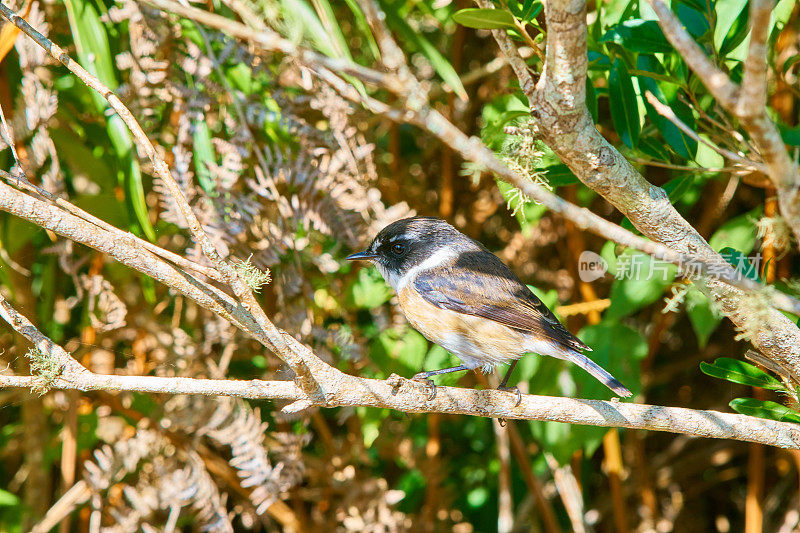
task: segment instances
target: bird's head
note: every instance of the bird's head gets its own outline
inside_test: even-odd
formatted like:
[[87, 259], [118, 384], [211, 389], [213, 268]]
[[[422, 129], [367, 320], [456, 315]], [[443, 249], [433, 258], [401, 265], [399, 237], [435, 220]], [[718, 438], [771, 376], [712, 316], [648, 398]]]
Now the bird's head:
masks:
[[443, 220], [431, 217], [413, 217], [396, 221], [383, 228], [364, 251], [348, 256], [347, 260], [367, 260], [373, 262], [388, 283], [396, 290], [402, 288], [409, 275], [421, 267], [430, 268], [451, 259], [465, 249], [473, 247], [477, 244]]

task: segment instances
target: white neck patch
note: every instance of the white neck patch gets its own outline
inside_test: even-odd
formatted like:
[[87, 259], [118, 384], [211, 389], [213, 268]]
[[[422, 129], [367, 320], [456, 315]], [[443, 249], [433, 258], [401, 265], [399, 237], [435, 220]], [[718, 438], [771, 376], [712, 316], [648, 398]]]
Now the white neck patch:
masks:
[[398, 293], [409, 283], [414, 279], [419, 272], [439, 266], [455, 258], [458, 253], [450, 247], [445, 247], [439, 249], [422, 262], [412, 267], [402, 274], [388, 271], [385, 267], [377, 262], [375, 264], [379, 271], [390, 286]]

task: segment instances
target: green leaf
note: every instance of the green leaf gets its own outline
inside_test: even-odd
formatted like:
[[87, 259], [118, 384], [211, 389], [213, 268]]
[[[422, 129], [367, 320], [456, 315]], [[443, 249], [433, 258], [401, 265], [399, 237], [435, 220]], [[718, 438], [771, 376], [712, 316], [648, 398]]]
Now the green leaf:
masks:
[[[647, 99], [643, 99], [648, 119], [653, 122], [670, 147], [680, 156], [686, 159], [693, 159], [697, 152], [697, 141], [683, 133], [678, 127], [657, 112]], [[677, 98], [678, 88], [676, 84], [661, 82], [647, 76], [638, 76], [637, 78], [642, 92], [649, 91], [659, 100], [669, 106], [681, 120], [691, 128], [694, 128], [695, 120], [691, 108], [682, 101]], [[636, 64], [640, 70], [662, 74], [663, 68], [656, 58], [648, 56], [640, 56]]]
[[[70, 27], [81, 65], [113, 91], [118, 86], [106, 29], [100, 20], [94, 6], [90, 1], [76, 0], [65, 0]], [[148, 239], [155, 240], [155, 232], [149, 220], [141, 173], [133, 148], [133, 143], [130, 131], [118, 115], [114, 114], [108, 118], [106, 126], [109, 137], [123, 170], [123, 183], [125, 187], [127, 204]], [[103, 112], [108, 108], [107, 102], [97, 91], [91, 90], [91, 97], [98, 111]]]
[[412, 43], [426, 58], [445, 83], [449, 86], [458, 97], [465, 101], [469, 98], [458, 74], [447, 59], [441, 54], [431, 42], [420, 33], [412, 29], [405, 20], [401, 18], [395, 13], [391, 11], [387, 11], [387, 22], [408, 41]]
[[[88, 0], [65, 0], [72, 38], [76, 46], [78, 58], [82, 66], [112, 90], [116, 89], [118, 84], [116, 78], [114, 67], [106, 30], [93, 4]], [[104, 111], [107, 106], [106, 100], [97, 91], [91, 90], [92, 97], [98, 111]]]
[[212, 176], [208, 164], [216, 164], [215, 152], [211, 138], [211, 131], [206, 121], [198, 119], [193, 119], [193, 159], [198, 181], [204, 191], [210, 194], [215, 192], [215, 181]]
[[487, 121], [487, 125], [482, 129], [481, 134], [482, 139], [488, 144], [492, 145], [498, 142], [502, 144], [509, 136], [505, 133], [504, 129], [506, 125], [518, 118], [525, 117], [530, 117], [530, 109], [512, 110], [501, 112], [495, 119], [490, 122]]
[[419, 371], [422, 367], [425, 357], [428, 352], [428, 342], [420, 333], [409, 327], [404, 327], [399, 331], [395, 329], [387, 329], [380, 333], [370, 352], [370, 358], [380, 369], [384, 377], [393, 372], [403, 375], [409, 376]]
[[314, 10], [308, 3], [303, 0], [281, 0], [281, 12], [285, 18], [285, 22], [289, 29], [290, 37], [294, 38], [302, 36], [309, 40], [321, 52], [331, 57], [341, 57], [340, 53], [336, 49], [328, 33]]
[[0, 507], [11, 507], [16, 506], [20, 504], [20, 499], [14, 494], [5, 490], [0, 489]]
[[784, 74], [786, 74], [796, 65], [800, 62], [800, 54], [796, 54], [791, 56], [786, 60], [782, 63], [781, 69]]
[[344, 0], [353, 14], [357, 26], [361, 33], [365, 36], [368, 47], [373, 57], [376, 59], [380, 58], [380, 51], [367, 20], [363, 12], [358, 4], [357, 0]]
[[624, 21], [612, 27], [601, 37], [600, 42], [612, 42], [621, 46], [628, 51], [645, 54], [662, 53], [671, 53], [673, 49], [656, 22], [652, 20], [633, 19]]
[[563, 162], [558, 164], [549, 166], [542, 169], [547, 172], [546, 177], [547, 183], [553, 187], [559, 187], [579, 183], [581, 182], [570, 169]]
[[700, 362], [700, 367], [702, 372], [710, 376], [730, 381], [739, 384], [763, 388], [771, 390], [784, 390], [785, 388], [782, 383], [771, 375], [751, 364], [735, 359], [724, 357], [716, 359], [713, 363]]
[[539, 1], [525, 0], [525, 9], [523, 13], [520, 18], [525, 22], [530, 22], [537, 18], [544, 8], [543, 4]]
[[353, 285], [351, 294], [355, 306], [359, 308], [372, 309], [381, 305], [388, 301], [392, 295], [392, 291], [386, 284], [378, 272], [373, 268], [363, 268], [359, 270], [357, 282]]
[[[720, 0], [712, 4], [716, 19], [715, 23], [713, 44], [717, 50], [721, 50], [726, 40], [730, 39], [738, 27], [743, 12], [746, 13], [750, 10], [747, 8], [748, 0]], [[704, 6], [701, 11], [706, 9]]]
[[225, 70], [226, 77], [233, 86], [248, 95], [253, 93], [253, 81], [251, 68], [244, 63], [239, 63]]
[[509, 12], [501, 9], [467, 8], [457, 11], [453, 16], [453, 20], [458, 23], [466, 27], [481, 29], [491, 29], [516, 28], [514, 16]]
[[743, 8], [737, 17], [733, 21], [719, 50], [720, 55], [725, 57], [739, 47], [748, 35], [750, 30], [749, 15], [749, 8]]
[[703, 293], [695, 289], [691, 289], [686, 296], [686, 306], [688, 318], [697, 337], [699, 346], [703, 349], [707, 344], [708, 340], [713, 333], [722, 321], [722, 316], [714, 311], [709, 300]]
[[123, 169], [122, 178], [126, 193], [125, 198], [129, 209], [139, 224], [145, 235], [151, 241], [155, 241], [155, 231], [149, 220], [149, 214], [142, 179], [142, 174], [134, 149], [131, 133], [120, 116], [115, 114], [109, 117], [107, 124], [108, 134], [117, 156]]
[[710, 30], [710, 26], [708, 18], [705, 12], [706, 7], [704, 1], [698, 10], [683, 4], [678, 4], [675, 9], [677, 16], [688, 32], [697, 39], [702, 39]]
[[352, 59], [347, 42], [341, 29], [341, 25], [337, 19], [333, 8], [328, 0], [312, 0], [312, 3], [321, 23], [326, 31], [326, 35], [335, 51], [336, 57], [340, 57]]
[[740, 274], [754, 281], [760, 282], [758, 268], [750, 262], [749, 258], [746, 255], [739, 251], [729, 247], [726, 247], [719, 251], [724, 260], [734, 267]]
[[688, 174], [671, 179], [662, 187], [669, 197], [671, 203], [674, 204], [691, 188], [695, 181], [695, 176], [691, 174]]
[[677, 266], [656, 260], [647, 254], [632, 249], [628, 249], [616, 259], [616, 275], [621, 279], [616, 279], [612, 285], [610, 298], [611, 303], [604, 316], [610, 319], [617, 319], [631, 314], [640, 309], [657, 301], [663, 294], [666, 288], [672, 284], [677, 272]]
[[714, 249], [719, 251], [726, 247], [729, 247], [739, 251], [744, 254], [749, 254], [753, 249], [755, 245], [757, 235], [757, 231], [753, 219], [759, 215], [760, 210], [754, 210], [745, 214], [733, 218], [729, 220], [716, 231], [709, 240], [709, 245]]
[[771, 401], [767, 401], [750, 398], [738, 398], [731, 401], [729, 405], [735, 411], [742, 414], [778, 421], [800, 423], [800, 413], [781, 404]]
[[609, 95], [612, 117], [615, 128], [627, 146], [633, 148], [638, 144], [640, 133], [640, 120], [637, 96], [634, 89], [631, 77], [623, 61], [618, 58], [613, 63], [609, 77]]
[[778, 126], [783, 142], [788, 145], [793, 146], [800, 146], [800, 126], [791, 127], [779, 122]]

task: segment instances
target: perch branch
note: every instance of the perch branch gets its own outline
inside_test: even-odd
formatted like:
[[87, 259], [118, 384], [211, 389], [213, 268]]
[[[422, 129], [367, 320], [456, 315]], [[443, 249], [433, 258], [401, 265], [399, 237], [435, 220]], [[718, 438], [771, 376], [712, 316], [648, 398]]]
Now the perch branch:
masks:
[[[498, 418], [549, 421], [588, 425], [664, 431], [702, 437], [740, 440], [787, 448], [800, 449], [800, 425], [774, 421], [738, 414], [641, 404], [532, 395], [522, 395], [522, 402], [515, 408], [516, 396], [505, 391], [468, 389], [438, 385], [436, 398], [428, 400], [429, 393], [426, 386], [394, 375], [387, 381], [348, 376], [347, 382], [328, 391], [325, 404], [313, 400], [310, 404], [328, 407], [341, 406], [366, 406], [391, 409], [412, 413], [446, 413]], [[51, 388], [84, 391], [96, 390], [175, 394], [221, 395], [251, 399], [270, 399], [296, 402], [308, 399], [307, 395], [292, 381], [220, 380], [168, 377], [100, 375], [90, 373], [76, 378], [63, 376], [51, 383]], [[0, 375], [0, 387], [30, 388], [36, 382], [36, 377]]]
[[[341, 406], [369, 406], [416, 413], [449, 413], [498, 418], [552, 421], [580, 424], [666, 431], [696, 436], [741, 440], [788, 448], [800, 449], [800, 425], [728, 413], [606, 401], [523, 395], [521, 403], [517, 406], [517, 395], [504, 391], [438, 387], [436, 395], [431, 401], [427, 385], [394, 375], [386, 380], [361, 378], [340, 373], [325, 383], [326, 391], [324, 398], [310, 396], [293, 381], [226, 380], [174, 377], [106, 375], [93, 373], [81, 365], [66, 351], [43, 334], [0, 296], [0, 316], [47, 355], [61, 363], [61, 373], [47, 384], [49, 388], [86, 391], [117, 391], [174, 394], [220, 395], [251, 399], [267, 399], [292, 401], [283, 409], [291, 411], [294, 405], [330, 407]], [[34, 388], [40, 379], [35, 376], [0, 375], [0, 388]]]

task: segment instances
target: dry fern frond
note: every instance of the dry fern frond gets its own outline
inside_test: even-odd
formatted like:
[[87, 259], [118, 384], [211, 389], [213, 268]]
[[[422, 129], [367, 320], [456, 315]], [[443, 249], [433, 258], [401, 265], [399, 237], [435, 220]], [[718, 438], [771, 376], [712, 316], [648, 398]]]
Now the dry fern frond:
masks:
[[82, 274], [78, 279], [80, 284], [75, 288], [84, 293], [78, 296], [86, 299], [89, 317], [93, 327], [100, 332], [110, 331], [124, 326], [127, 313], [127, 308], [120, 298], [116, 295], [110, 283], [101, 276], [97, 275], [90, 276]]
[[[174, 521], [185, 507], [195, 510], [197, 523], [202, 531], [233, 532], [223, 499], [199, 456], [193, 452], [183, 452], [177, 449], [157, 432], [140, 426], [133, 437], [95, 451], [95, 461], [86, 461], [84, 479], [94, 493], [103, 496], [102, 500], [106, 505], [101, 511], [113, 520], [114, 525], [100, 530], [108, 532], [133, 532], [151, 527], [163, 521]], [[120, 483], [124, 499], [107, 497], [106, 492]]]
[[[244, 401], [227, 398], [211, 400], [199, 397], [189, 398], [184, 397], [174, 399], [167, 404], [167, 419], [171, 429], [179, 429], [191, 434], [196, 438], [206, 438], [219, 447], [229, 447], [231, 455], [230, 463], [238, 472], [243, 487], [253, 489], [249, 497], [259, 515], [264, 514], [269, 506], [281, 498], [283, 494], [302, 480], [304, 469], [300, 451], [305, 441], [304, 437], [288, 434], [270, 435], [271, 445], [265, 445], [267, 424], [261, 421], [259, 409], [252, 409]], [[270, 453], [276, 458], [274, 462], [269, 458]]]

